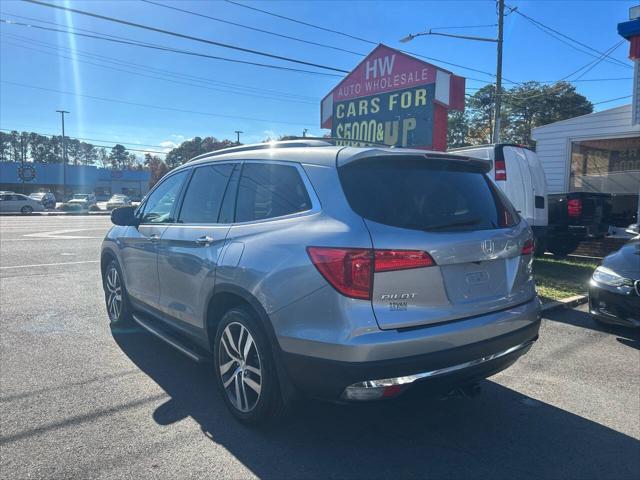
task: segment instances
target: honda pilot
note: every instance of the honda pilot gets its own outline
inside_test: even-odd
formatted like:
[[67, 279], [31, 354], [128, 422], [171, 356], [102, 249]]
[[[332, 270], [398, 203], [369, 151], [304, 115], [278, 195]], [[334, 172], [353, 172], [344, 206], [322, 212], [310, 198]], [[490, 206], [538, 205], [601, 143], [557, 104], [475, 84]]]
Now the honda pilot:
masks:
[[473, 384], [510, 366], [533, 345], [539, 334], [540, 310], [532, 275], [532, 231], [486, 173], [492, 169], [490, 161], [459, 155], [396, 148], [336, 146], [321, 140], [296, 140], [237, 147], [202, 155], [171, 171], [151, 190], [137, 208], [127, 206], [112, 211], [113, 226], [102, 245], [101, 264], [107, 311], [112, 327], [134, 322], [197, 362], [209, 362], [228, 409], [243, 422], [256, 423], [280, 414], [298, 393], [334, 401], [354, 402], [391, 398], [418, 384], [450, 388]]

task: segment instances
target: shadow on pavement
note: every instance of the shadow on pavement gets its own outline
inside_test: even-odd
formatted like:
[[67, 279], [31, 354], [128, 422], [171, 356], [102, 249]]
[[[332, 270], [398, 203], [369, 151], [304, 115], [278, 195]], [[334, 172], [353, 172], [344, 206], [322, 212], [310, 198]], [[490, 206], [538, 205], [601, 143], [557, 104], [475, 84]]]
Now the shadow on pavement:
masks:
[[640, 329], [636, 329], [619, 326], [600, 323], [594, 320], [588, 312], [576, 309], [556, 309], [544, 313], [543, 317], [548, 320], [552, 320], [558, 322], [589, 329], [618, 336], [618, 341], [623, 344], [638, 349], [640, 348]]
[[415, 390], [393, 401], [353, 405], [336, 405], [305, 400], [279, 424], [263, 429], [250, 429], [236, 422], [229, 413], [214, 384], [210, 365], [195, 364], [147, 333], [115, 333], [114, 338], [126, 355], [172, 398], [151, 413], [158, 424], [168, 426], [189, 416], [200, 425], [204, 435], [224, 447], [260, 478], [410, 478], [417, 477], [478, 478], [637, 478], [640, 467], [640, 441], [576, 415], [528, 397], [490, 381], [483, 382], [483, 394], [474, 398], [428, 399]]

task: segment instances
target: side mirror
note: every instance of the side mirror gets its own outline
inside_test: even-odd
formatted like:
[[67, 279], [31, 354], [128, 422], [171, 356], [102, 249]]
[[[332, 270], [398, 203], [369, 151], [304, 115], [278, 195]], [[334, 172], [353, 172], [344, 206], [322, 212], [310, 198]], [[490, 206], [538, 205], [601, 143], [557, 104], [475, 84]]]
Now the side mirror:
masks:
[[111, 220], [113, 224], [121, 226], [133, 226], [137, 227], [140, 223], [139, 219], [135, 215], [135, 208], [131, 206], [125, 206], [112, 210], [111, 215]]

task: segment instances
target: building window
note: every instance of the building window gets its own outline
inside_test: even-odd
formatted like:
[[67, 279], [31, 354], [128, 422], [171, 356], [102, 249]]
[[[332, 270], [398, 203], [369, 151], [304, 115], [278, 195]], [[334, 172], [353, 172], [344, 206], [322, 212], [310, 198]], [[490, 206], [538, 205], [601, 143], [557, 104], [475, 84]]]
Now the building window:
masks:
[[628, 138], [621, 138], [577, 141], [572, 142], [571, 157], [570, 191], [583, 191], [622, 194], [633, 194], [637, 195], [640, 190], [640, 137], [632, 137]]

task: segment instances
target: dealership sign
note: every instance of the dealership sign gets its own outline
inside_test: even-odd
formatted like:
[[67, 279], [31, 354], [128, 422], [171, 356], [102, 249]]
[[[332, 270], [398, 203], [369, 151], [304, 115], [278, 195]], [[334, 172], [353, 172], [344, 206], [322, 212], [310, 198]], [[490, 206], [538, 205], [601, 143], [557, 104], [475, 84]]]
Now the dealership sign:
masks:
[[440, 150], [446, 149], [447, 109], [460, 110], [464, 109], [464, 79], [430, 64], [380, 44], [321, 101], [321, 127], [331, 129], [333, 137], [344, 139], [341, 143], [350, 145], [368, 142]]

